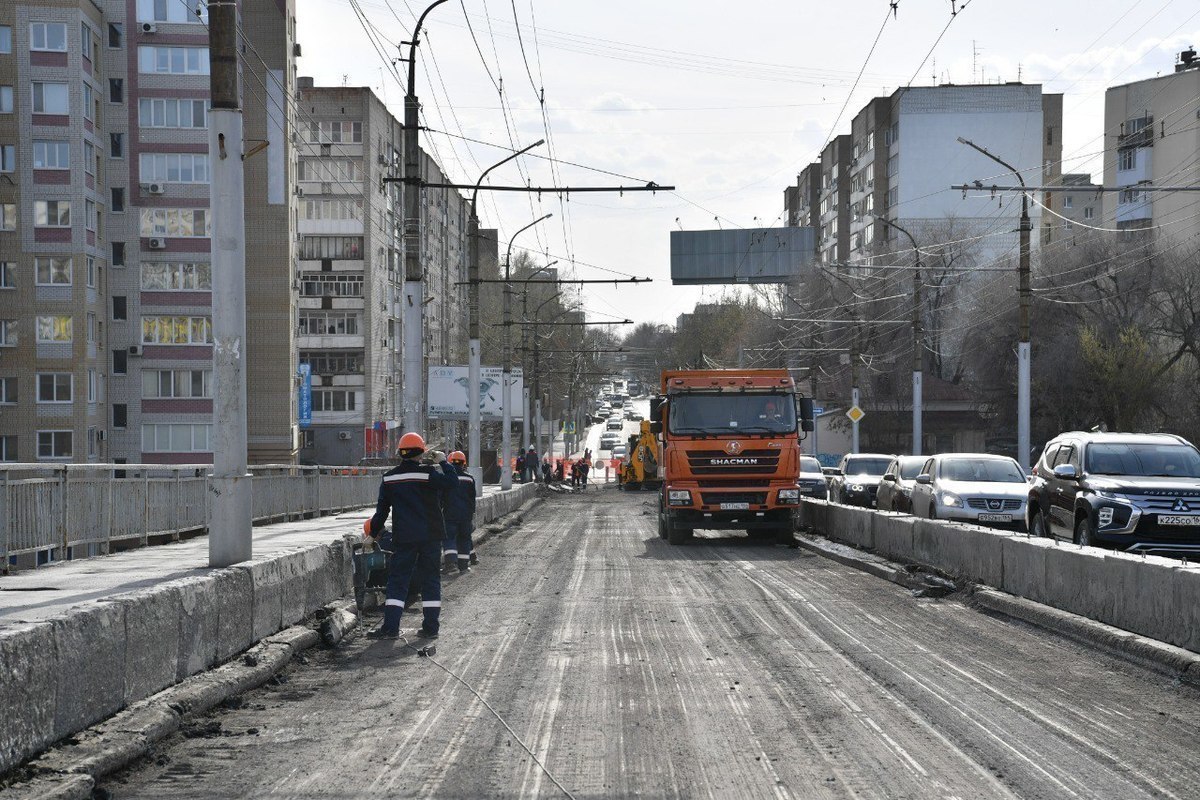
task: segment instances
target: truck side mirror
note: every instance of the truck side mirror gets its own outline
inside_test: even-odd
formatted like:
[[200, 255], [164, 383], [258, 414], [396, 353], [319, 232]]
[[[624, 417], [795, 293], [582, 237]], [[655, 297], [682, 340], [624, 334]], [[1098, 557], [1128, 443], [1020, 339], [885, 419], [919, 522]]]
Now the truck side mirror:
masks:
[[815, 430], [814, 414], [814, 404], [812, 398], [806, 397], [798, 397], [797, 401], [798, 415], [800, 419], [800, 426], [802, 431], [807, 432], [811, 432]]
[[661, 434], [663, 427], [661, 421], [658, 421], [650, 423], [649, 428], [650, 433], [656, 435]]
[[663, 398], [659, 397], [652, 397], [650, 400], [649, 411], [650, 409], [650, 418], [652, 422], [659, 423], [661, 422], [661, 407]]

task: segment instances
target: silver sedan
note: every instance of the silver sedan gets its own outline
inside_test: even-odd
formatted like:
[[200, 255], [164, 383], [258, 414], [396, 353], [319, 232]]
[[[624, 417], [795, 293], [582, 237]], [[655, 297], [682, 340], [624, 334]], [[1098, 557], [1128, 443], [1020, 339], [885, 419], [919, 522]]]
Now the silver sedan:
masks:
[[974, 522], [981, 524], [1023, 528], [1028, 487], [1024, 474], [1016, 461], [1012, 458], [987, 454], [945, 454], [929, 457], [917, 478], [912, 493], [912, 513], [916, 516]]

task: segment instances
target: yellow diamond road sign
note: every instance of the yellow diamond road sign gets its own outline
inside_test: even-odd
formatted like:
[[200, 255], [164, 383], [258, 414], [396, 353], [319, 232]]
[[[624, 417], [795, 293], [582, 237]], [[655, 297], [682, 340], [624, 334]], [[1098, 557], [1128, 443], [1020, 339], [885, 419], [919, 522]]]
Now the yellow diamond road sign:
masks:
[[854, 405], [846, 412], [846, 416], [850, 418], [851, 421], [857, 423], [865, 416], [865, 412], [858, 406]]

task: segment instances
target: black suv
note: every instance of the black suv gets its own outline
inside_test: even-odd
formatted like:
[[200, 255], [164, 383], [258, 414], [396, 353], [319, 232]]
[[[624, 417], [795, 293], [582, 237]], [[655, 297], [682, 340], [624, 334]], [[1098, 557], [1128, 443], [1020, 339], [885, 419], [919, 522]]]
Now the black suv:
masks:
[[1074, 432], [1060, 435], [1047, 444], [1032, 473], [1026, 519], [1030, 534], [1068, 539], [1082, 545], [1109, 546], [1136, 552], [1200, 552], [1200, 451], [1182, 437], [1164, 434], [1092, 433]]

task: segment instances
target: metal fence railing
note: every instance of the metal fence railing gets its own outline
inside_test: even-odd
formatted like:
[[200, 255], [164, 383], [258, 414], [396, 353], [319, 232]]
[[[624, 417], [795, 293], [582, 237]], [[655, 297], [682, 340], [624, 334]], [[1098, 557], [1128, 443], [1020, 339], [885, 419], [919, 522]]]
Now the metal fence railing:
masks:
[[[209, 514], [211, 465], [39, 464], [0, 465], [0, 573], [14, 563], [25, 566], [110, 552], [205, 530]], [[383, 467], [341, 467], [278, 465], [258, 465], [248, 468], [252, 476], [252, 512], [255, 523], [319, 516], [375, 504]]]

